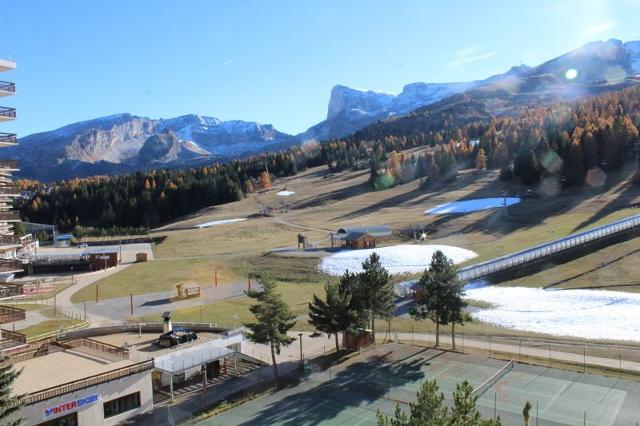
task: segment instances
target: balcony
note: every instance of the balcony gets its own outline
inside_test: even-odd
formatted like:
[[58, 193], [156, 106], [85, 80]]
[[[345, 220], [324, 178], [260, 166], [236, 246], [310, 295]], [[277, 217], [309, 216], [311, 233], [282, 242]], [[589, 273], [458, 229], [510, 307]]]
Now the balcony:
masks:
[[5, 71], [14, 70], [16, 67], [16, 63], [15, 61], [10, 54], [6, 53], [0, 52], [0, 72]]
[[0, 97], [7, 96], [9, 96], [15, 94], [16, 89], [15, 87], [15, 83], [8, 82], [4, 81], [0, 81]]
[[0, 170], [2, 169], [4, 170], [15, 171], [19, 170], [18, 165], [18, 161], [16, 160], [0, 159]]
[[24, 309], [16, 308], [16, 307], [0, 305], [0, 324], [23, 320], [26, 318], [26, 313]]
[[21, 246], [24, 244], [23, 243], [20, 237], [15, 235], [0, 235], [0, 246]]
[[0, 132], [0, 146], [16, 145], [17, 143], [17, 135], [13, 133], [8, 133]]
[[[20, 195], [20, 191], [19, 188], [14, 185], [4, 185], [0, 184], [0, 196], [16, 196]], [[4, 212], [0, 212], [0, 214], [2, 213]]]
[[19, 222], [21, 221], [19, 212], [15, 211], [0, 211], [0, 223], [3, 222]]
[[0, 107], [0, 121], [7, 121], [14, 120], [16, 117], [16, 108]]
[[25, 265], [19, 260], [7, 259], [0, 259], [0, 272], [5, 273], [13, 273], [25, 271], [24, 270]]

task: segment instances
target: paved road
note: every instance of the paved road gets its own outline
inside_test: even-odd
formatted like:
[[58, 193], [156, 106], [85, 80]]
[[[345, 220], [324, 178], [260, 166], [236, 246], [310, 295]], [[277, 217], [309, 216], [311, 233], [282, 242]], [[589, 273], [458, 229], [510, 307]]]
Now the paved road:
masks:
[[[175, 310], [207, 304], [227, 299], [243, 296], [247, 286], [247, 282], [237, 282], [239, 283], [224, 284], [202, 288], [202, 295], [197, 298], [175, 301], [171, 300], [177, 296], [176, 291], [165, 291], [133, 296], [133, 311], [135, 317], [139, 317], [159, 314], [168, 310]], [[131, 316], [131, 301], [129, 296], [102, 300], [97, 304], [89, 301], [86, 305], [88, 316], [115, 321], [123, 321]], [[76, 310], [84, 310], [84, 304], [73, 305]], [[254, 282], [252, 289], [259, 289], [258, 284]]]
[[[488, 351], [508, 353], [514, 354], [513, 359], [517, 360], [519, 352], [524, 356], [529, 356], [544, 359], [552, 358], [552, 360], [569, 362], [582, 365], [585, 360], [587, 365], [594, 365], [609, 368], [615, 371], [621, 367], [624, 370], [640, 372], [640, 362], [628, 361], [624, 360], [592, 356], [588, 355], [572, 353], [535, 347], [531, 347], [524, 344], [521, 346], [507, 343], [491, 342], [475, 338], [463, 337], [457, 335], [457, 343], [459, 347], [479, 349]], [[435, 342], [435, 334], [428, 334], [394, 333], [392, 337], [397, 336], [403, 343], [420, 342]], [[385, 336], [385, 333], [376, 333], [376, 337], [381, 343]], [[441, 341], [448, 338], [441, 335]]]
[[[77, 314], [84, 315], [84, 310], [82, 305], [74, 305], [70, 299], [72, 295], [83, 288], [88, 286], [101, 279], [116, 273], [120, 272], [132, 264], [121, 264], [115, 267], [105, 270], [75, 275], [76, 284], [63, 291], [56, 295], [56, 304], [60, 308], [76, 312]], [[93, 323], [110, 321], [112, 319], [108, 316], [104, 316], [87, 311], [87, 320]]]

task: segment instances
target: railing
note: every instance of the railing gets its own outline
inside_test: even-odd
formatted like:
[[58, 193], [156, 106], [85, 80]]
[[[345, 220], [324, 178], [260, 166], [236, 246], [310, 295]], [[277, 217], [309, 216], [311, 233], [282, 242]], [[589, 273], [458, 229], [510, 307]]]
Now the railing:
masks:
[[20, 221], [20, 216], [19, 212], [15, 211], [1, 211], [0, 214], [0, 222], [7, 221]]
[[26, 319], [26, 311], [23, 309], [4, 305], [0, 305], [0, 324], [22, 320]]
[[17, 135], [13, 133], [10, 133], [0, 132], [0, 143], [11, 144], [17, 144]]
[[128, 351], [120, 347], [102, 342], [92, 339], [84, 337], [86, 338], [82, 338], [69, 341], [63, 341], [62, 343], [71, 347], [71, 348], [82, 347], [87, 347], [102, 352], [115, 355], [127, 359], [128, 357]]
[[26, 343], [26, 336], [22, 333], [1, 329], [0, 330], [0, 334], [1, 338], [0, 343], [0, 349], [5, 350], [3, 349], [8, 349], [13, 347], [20, 346]]
[[18, 161], [14, 160], [0, 159], [0, 168], [7, 169], [18, 169]]
[[21, 241], [20, 237], [13, 235], [0, 235], [0, 245], [22, 245], [22, 241]]
[[640, 226], [640, 215], [636, 215], [601, 226], [590, 230], [570, 235], [566, 237], [539, 245], [514, 253], [493, 259], [488, 261], [462, 268], [458, 274], [458, 278], [463, 282], [467, 282], [509, 269], [527, 264], [550, 255], [560, 253], [586, 244], [601, 239], [606, 238], [629, 231]]
[[1, 51], [0, 54], [0, 60], [11, 62], [15, 62], [15, 60], [11, 54], [7, 52], [3, 51]]
[[16, 108], [0, 107], [0, 117], [12, 118], [16, 118]]
[[22, 262], [14, 260], [8, 259], [0, 259], [0, 272], [7, 272], [20, 271], [24, 270], [24, 265]]
[[68, 393], [74, 392], [78, 390], [115, 380], [124, 377], [140, 373], [154, 368], [154, 360], [148, 360], [136, 364], [108, 372], [99, 374], [82, 379], [74, 381], [61, 385], [49, 388], [30, 394], [24, 398], [24, 405], [30, 405], [40, 401], [46, 400]]
[[4, 81], [0, 81], [0, 91], [3, 91], [15, 93], [16, 88], [15, 87], [15, 83], [8, 82]]
[[[0, 195], [8, 195], [19, 194], [19, 192], [18, 188], [14, 185], [11, 185], [7, 186], [0, 186]], [[0, 168], [2, 168], [1, 164]]]

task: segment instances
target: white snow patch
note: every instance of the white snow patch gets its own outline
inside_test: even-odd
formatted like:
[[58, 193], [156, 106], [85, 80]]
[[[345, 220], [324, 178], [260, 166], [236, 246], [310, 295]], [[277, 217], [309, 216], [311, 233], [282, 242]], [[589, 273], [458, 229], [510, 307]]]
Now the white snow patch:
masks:
[[279, 192], [275, 195], [281, 196], [285, 196], [284, 197], [292, 195], [296, 193], [294, 191], [290, 191], [284, 190]]
[[451, 202], [439, 205], [433, 208], [426, 210], [424, 214], [430, 214], [434, 215], [456, 213], [465, 213], [508, 206], [519, 203], [522, 200], [518, 197], [513, 197], [499, 198], [486, 198], [470, 200]]
[[392, 274], [411, 273], [419, 273], [425, 270], [430, 263], [434, 253], [439, 250], [456, 263], [460, 263], [477, 256], [475, 252], [461, 248], [444, 245], [398, 245], [372, 249], [341, 251], [322, 259], [319, 266], [320, 271], [336, 276], [341, 276], [347, 269], [351, 272], [362, 272], [362, 263], [375, 251], [380, 257], [382, 265]]
[[206, 228], [220, 225], [233, 223], [237, 222], [244, 221], [247, 219], [245, 218], [238, 218], [234, 219], [231, 219], [223, 220], [208, 222], [192, 226], [194, 227], [192, 228]]
[[465, 289], [466, 297], [492, 304], [492, 308], [479, 310], [471, 314], [477, 319], [489, 323], [513, 329], [563, 336], [569, 336], [588, 339], [603, 339], [640, 341], [640, 294], [601, 290], [546, 290], [538, 288], [485, 286], [467, 286]]

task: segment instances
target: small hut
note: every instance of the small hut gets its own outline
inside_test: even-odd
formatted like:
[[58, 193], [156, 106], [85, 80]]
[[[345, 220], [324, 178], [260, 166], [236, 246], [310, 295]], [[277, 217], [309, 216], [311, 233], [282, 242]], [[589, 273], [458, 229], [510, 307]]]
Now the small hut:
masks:
[[344, 237], [345, 247], [353, 249], [368, 249], [376, 247], [376, 238], [370, 234], [365, 232], [353, 232], [348, 234]]

